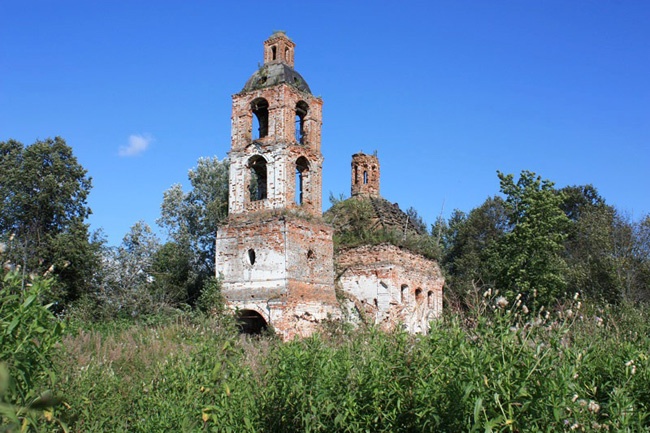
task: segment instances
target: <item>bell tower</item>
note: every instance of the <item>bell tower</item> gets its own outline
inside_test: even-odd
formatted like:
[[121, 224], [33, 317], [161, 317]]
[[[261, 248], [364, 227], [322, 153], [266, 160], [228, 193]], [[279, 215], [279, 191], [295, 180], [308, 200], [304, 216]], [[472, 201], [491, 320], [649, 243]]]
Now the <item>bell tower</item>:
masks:
[[242, 91], [232, 96], [232, 130], [229, 185], [229, 223], [217, 230], [216, 269], [222, 280], [222, 292], [231, 308], [236, 310], [244, 328], [255, 329], [271, 326], [286, 339], [311, 333], [317, 322], [337, 312], [334, 286], [332, 229], [322, 221], [322, 158], [321, 150], [322, 100], [314, 96], [304, 78], [293, 69], [295, 45], [283, 32], [276, 32], [264, 42], [264, 64], [248, 79]]
[[379, 161], [376, 153], [372, 155], [368, 155], [361, 152], [352, 156], [352, 167], [351, 196], [380, 197], [379, 183], [380, 177], [380, 170]]
[[229, 212], [234, 215], [266, 210], [293, 209], [315, 216], [322, 216], [322, 181], [321, 175], [323, 159], [321, 152], [322, 99], [313, 96], [307, 83], [293, 68], [295, 44], [283, 33], [275, 32], [264, 44], [264, 63], [247, 82], [242, 91], [233, 96], [230, 190], [229, 195]]

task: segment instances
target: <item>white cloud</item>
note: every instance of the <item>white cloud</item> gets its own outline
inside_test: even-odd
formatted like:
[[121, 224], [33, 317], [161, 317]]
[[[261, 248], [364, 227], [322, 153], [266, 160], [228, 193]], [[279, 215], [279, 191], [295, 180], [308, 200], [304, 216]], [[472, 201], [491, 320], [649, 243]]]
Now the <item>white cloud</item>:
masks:
[[124, 157], [129, 157], [138, 155], [146, 151], [150, 144], [154, 141], [153, 137], [149, 134], [131, 134], [128, 139], [129, 143], [128, 146], [120, 146], [118, 153], [119, 156]]

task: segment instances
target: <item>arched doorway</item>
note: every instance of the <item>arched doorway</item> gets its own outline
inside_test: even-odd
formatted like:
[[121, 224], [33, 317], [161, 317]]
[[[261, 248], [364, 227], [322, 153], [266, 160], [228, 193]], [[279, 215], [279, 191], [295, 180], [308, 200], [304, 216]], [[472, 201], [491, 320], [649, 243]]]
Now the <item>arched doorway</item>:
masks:
[[237, 321], [240, 332], [244, 334], [254, 335], [258, 335], [267, 330], [268, 326], [266, 320], [257, 311], [251, 310], [240, 310], [237, 314]]

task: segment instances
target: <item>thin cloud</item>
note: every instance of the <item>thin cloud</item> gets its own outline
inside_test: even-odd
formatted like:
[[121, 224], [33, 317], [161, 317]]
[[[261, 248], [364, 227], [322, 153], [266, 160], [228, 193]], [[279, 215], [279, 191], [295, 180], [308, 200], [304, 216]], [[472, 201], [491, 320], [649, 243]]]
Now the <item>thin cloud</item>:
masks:
[[154, 140], [152, 136], [148, 134], [131, 134], [128, 139], [129, 143], [127, 146], [120, 146], [118, 153], [119, 157], [127, 157], [136, 156], [141, 154], [147, 150], [150, 145]]

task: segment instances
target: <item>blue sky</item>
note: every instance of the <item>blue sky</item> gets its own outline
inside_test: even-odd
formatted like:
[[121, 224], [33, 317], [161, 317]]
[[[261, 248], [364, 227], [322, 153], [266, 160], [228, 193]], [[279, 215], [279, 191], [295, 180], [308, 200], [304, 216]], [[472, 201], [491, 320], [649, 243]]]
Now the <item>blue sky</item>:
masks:
[[117, 244], [134, 223], [141, 219], [155, 227], [164, 191], [176, 182], [188, 187], [187, 172], [201, 156], [225, 157], [229, 149], [231, 95], [238, 92], [262, 60], [262, 42], [275, 30], [285, 30], [296, 44], [296, 68], [324, 102], [322, 151], [325, 157], [323, 180], [324, 204], [330, 193], [349, 195], [351, 154], [378, 151], [382, 170], [381, 195], [406, 209], [412, 206], [431, 224], [441, 212], [446, 218], [455, 208], [468, 211], [499, 191], [497, 170], [511, 174], [530, 169], [559, 186], [593, 184], [610, 203], [636, 220], [650, 211], [650, 0], [460, 0], [404, 2], [372, 1], [235, 1], [3, 0], [0, 4], [0, 142], [12, 138], [27, 144], [46, 137], [63, 136], [93, 180], [91, 228], [104, 230], [110, 244]]

